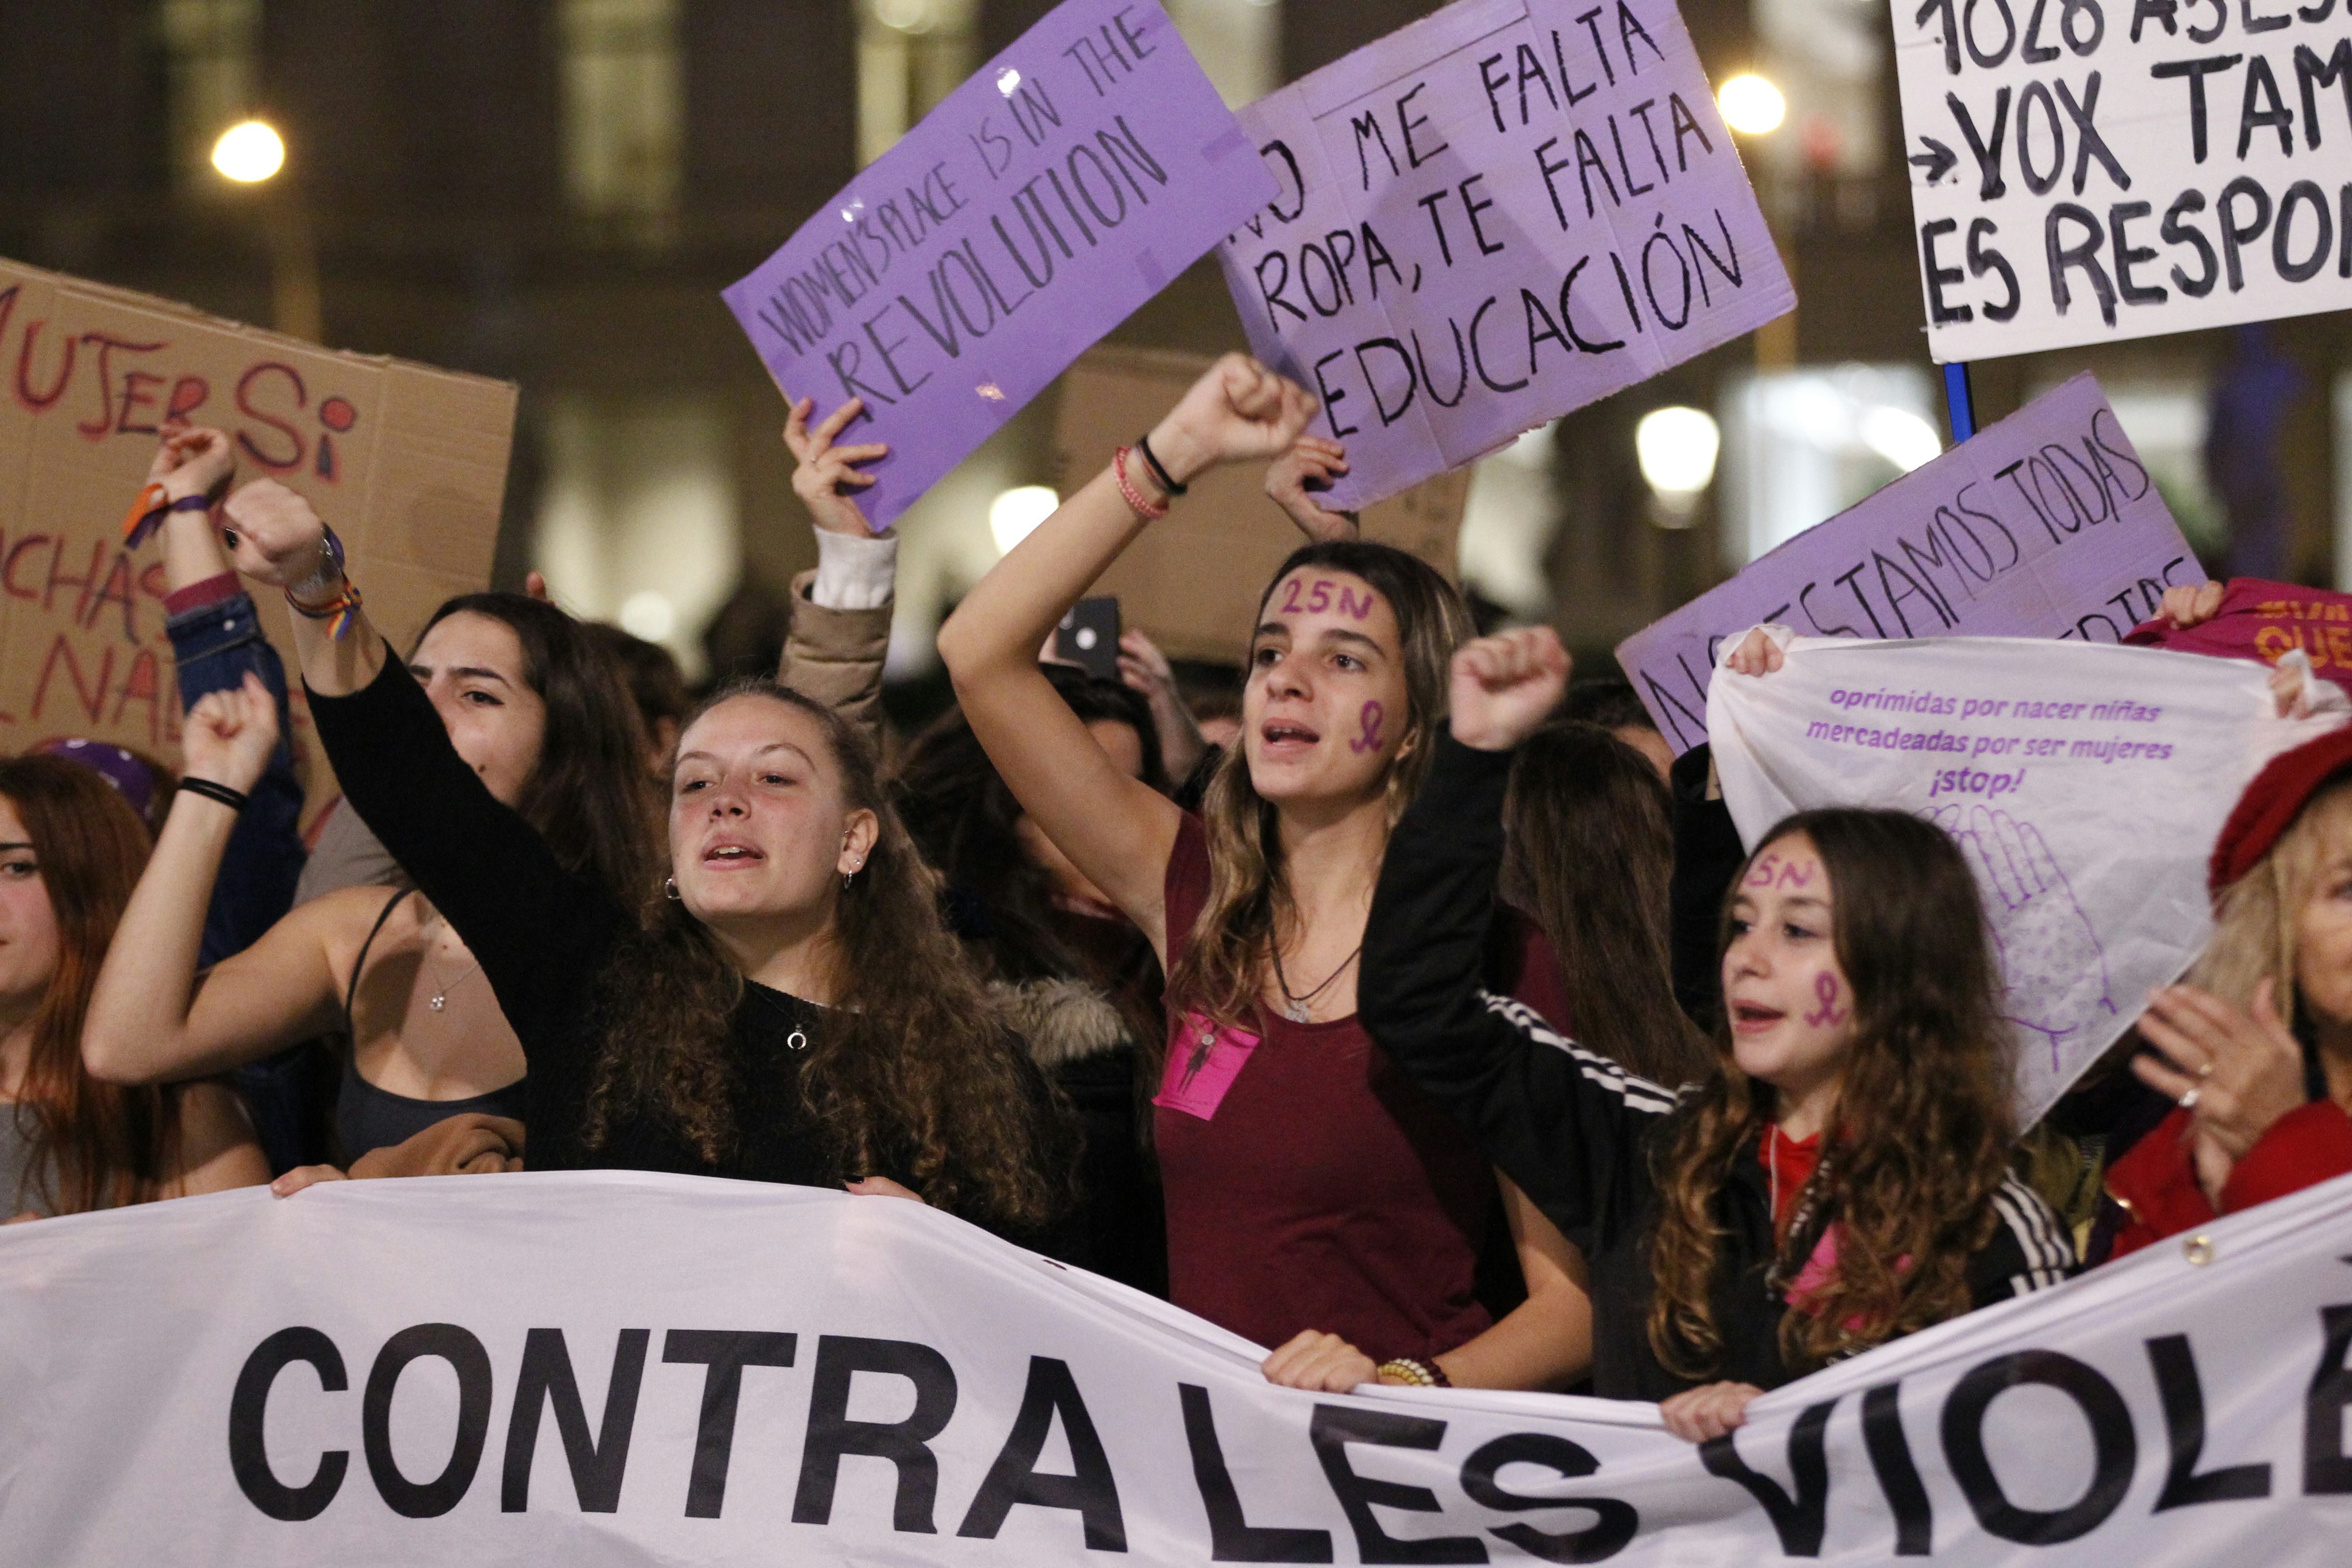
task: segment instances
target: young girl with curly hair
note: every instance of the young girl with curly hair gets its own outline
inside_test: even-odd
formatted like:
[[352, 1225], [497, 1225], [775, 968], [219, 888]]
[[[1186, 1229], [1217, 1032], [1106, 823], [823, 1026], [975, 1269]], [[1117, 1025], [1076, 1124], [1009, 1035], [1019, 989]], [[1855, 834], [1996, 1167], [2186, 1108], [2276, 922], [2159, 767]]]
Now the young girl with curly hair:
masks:
[[1766, 833], [1733, 883], [1718, 948], [1727, 1016], [1706, 1080], [1677, 1094], [1640, 1079], [1482, 989], [1477, 971], [1502, 852], [1501, 810], [1514, 750], [1559, 702], [1569, 664], [1556, 637], [1546, 629], [1481, 640], [1454, 658], [1449, 735], [1439, 741], [1428, 784], [1392, 837], [1367, 933], [1360, 1003], [1372, 1035], [1593, 1261], [1594, 1391], [1604, 1396], [1661, 1401], [1669, 1428], [1695, 1441], [1722, 1436], [1758, 1394], [1813, 1368], [1991, 1302], [2059, 1282], [2073, 1262], [2064, 1236], [2042, 1202], [2012, 1175], [2011, 1068], [1979, 894], [1957, 847], [1932, 825], [1902, 813], [1842, 809], [1797, 814]]

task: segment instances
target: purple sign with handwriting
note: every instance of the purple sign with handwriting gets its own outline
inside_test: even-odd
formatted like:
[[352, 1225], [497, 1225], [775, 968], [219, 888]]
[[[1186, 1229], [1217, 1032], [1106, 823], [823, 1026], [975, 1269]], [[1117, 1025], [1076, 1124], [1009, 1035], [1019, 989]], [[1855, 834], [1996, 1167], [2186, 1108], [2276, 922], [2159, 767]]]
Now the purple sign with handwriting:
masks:
[[965, 83], [724, 298], [787, 399], [813, 396], [821, 413], [856, 395], [869, 415], [845, 439], [890, 443], [862, 500], [873, 527], [882, 529], [1039, 393], [1081, 353], [1137, 309], [1276, 192], [1246, 137], [1161, 10], [1152, 0], [1066, 0]]
[[1647, 378], [1790, 311], [1795, 297], [1682, 21], [1669, 0], [1461, 0], [1241, 111], [1280, 194], [1224, 241], [1220, 258], [1255, 352], [1323, 399], [1314, 430], [1347, 444], [1351, 470], [1334, 489], [1334, 504], [1356, 510], [1487, 452], [1520, 432]]
[[2079, 375], [1846, 510], [1776, 548], [1725, 583], [1620, 644], [1615, 654], [1661, 731], [1679, 752], [1706, 739], [1706, 696], [1721, 642], [1760, 623], [1788, 624], [1801, 635], [1885, 638], [1968, 635], [2071, 638], [2115, 644], [2154, 613], [2166, 588], [2206, 576], [2092, 375]]

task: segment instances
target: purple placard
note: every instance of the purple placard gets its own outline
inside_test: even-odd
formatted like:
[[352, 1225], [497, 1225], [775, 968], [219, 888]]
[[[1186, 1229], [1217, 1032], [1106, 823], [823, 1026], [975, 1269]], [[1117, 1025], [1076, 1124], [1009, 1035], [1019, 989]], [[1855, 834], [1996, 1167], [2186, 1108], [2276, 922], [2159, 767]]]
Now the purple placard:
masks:
[[1241, 111], [1280, 188], [1275, 202], [1228, 237], [1219, 255], [1255, 352], [1324, 399], [1314, 430], [1347, 443], [1351, 470], [1334, 489], [1334, 504], [1359, 509], [1486, 453], [1518, 433], [1653, 375], [1790, 310], [1795, 297], [1690, 41], [1671, 0], [1461, 0]]
[[1717, 587], [1619, 644], [1615, 654], [1658, 727], [1678, 752], [1706, 739], [1706, 693], [1721, 641], [1759, 623], [1786, 623], [1803, 635], [1893, 638], [1957, 635], [2074, 638], [2114, 643], [2155, 613], [2165, 588], [2206, 576], [2091, 374], [2079, 375], [1848, 510], [1776, 548]]
[[875, 529], [887, 526], [1097, 342], [1273, 195], [1274, 181], [1249, 153], [1252, 145], [1160, 7], [1150, 0], [1066, 0], [940, 104], [752, 273], [723, 295], [786, 399], [812, 395], [822, 411], [861, 395], [870, 416], [846, 438], [891, 444], [862, 500]]

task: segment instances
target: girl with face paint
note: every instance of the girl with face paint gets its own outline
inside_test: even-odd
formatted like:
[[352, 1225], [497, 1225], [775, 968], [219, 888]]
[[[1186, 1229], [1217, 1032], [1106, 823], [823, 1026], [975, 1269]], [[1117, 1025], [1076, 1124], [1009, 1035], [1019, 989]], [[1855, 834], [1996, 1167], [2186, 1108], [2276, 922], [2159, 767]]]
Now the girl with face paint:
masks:
[[1563, 1231], [1592, 1237], [1596, 1393], [1660, 1402], [1669, 1428], [1696, 1442], [1738, 1426], [1749, 1399], [1815, 1366], [2063, 1277], [2074, 1259], [2054, 1215], [2008, 1168], [2015, 1138], [2008, 1035], [1995, 1006], [1993, 963], [1975, 884], [1956, 846], [1934, 826], [1902, 813], [1841, 809], [1802, 813], [1767, 831], [1730, 889], [1718, 951], [1727, 1012], [1707, 1078], [1678, 1093], [1647, 1082], [1482, 994], [1475, 960], [1492, 913], [1512, 752], [1559, 700], [1569, 660], [1545, 629], [1482, 639], [1454, 659], [1450, 734], [1439, 742], [1430, 782], [1392, 840], [1368, 930], [1363, 1007], [1373, 1034]]
[[[1462, 601], [1431, 568], [1401, 552], [1353, 539], [1354, 523], [1307, 499], [1309, 484], [1345, 467], [1336, 446], [1298, 438], [1314, 404], [1299, 388], [1245, 357], [1227, 356], [1163, 420], [1024, 541], [968, 595], [939, 637], [964, 715], [1030, 819], [1147, 936], [1167, 969], [1167, 1033], [1149, 1072], [1168, 1226], [1171, 1299], [1269, 1347], [1267, 1376], [1297, 1386], [1341, 1389], [1376, 1379], [1528, 1388], [1557, 1386], [1581, 1372], [1587, 1350], [1580, 1258], [1398, 1074], [1356, 1016], [1364, 920], [1391, 827], [1419, 786], [1444, 710], [1445, 658], [1470, 629]], [[1220, 464], [1280, 458], [1269, 487], [1313, 542], [1284, 562], [1258, 602], [1240, 727], [1194, 816], [1116, 769], [1039, 672], [1034, 650], [1072, 602], [1197, 476]], [[1516, 1239], [1528, 1300], [1496, 1324], [1475, 1290], [1481, 1246], [1499, 1201]], [[1558, 997], [1549, 950], [1514, 936], [1498, 944], [1496, 988]]]

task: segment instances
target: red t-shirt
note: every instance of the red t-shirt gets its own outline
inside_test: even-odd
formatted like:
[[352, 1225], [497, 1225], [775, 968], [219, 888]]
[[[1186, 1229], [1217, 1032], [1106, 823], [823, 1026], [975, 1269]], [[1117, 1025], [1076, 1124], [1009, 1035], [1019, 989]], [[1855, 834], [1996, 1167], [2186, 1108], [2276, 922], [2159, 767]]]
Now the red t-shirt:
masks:
[[[1160, 1106], [1153, 1113], [1168, 1221], [1171, 1296], [1175, 1304], [1272, 1349], [1307, 1328], [1336, 1333], [1375, 1359], [1436, 1356], [1477, 1336], [1493, 1320], [1474, 1295], [1475, 1267], [1496, 1199], [1493, 1171], [1466, 1137], [1374, 1045], [1356, 1017], [1303, 1025], [1264, 1012], [1255, 1026], [1265, 1032], [1208, 1119]], [[1202, 822], [1187, 814], [1168, 864], [1164, 887], [1171, 969], [1208, 896], [1211, 875]], [[1562, 1023], [1557, 960], [1531, 928], [1523, 928], [1497, 978], [1520, 980], [1511, 993]], [[1171, 1055], [1191, 1049], [1181, 1011], [1171, 1005]]]

